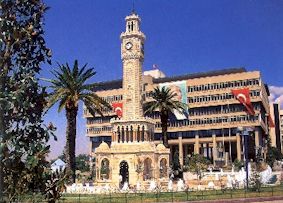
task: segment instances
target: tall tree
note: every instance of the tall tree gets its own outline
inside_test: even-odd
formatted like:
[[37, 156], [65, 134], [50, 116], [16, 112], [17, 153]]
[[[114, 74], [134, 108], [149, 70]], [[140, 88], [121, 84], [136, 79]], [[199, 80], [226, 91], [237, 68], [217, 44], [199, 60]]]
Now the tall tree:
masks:
[[69, 173], [71, 173], [72, 178], [72, 182], [75, 182], [75, 172], [76, 168], [75, 155], [76, 125], [76, 117], [77, 117], [79, 101], [83, 101], [85, 105], [89, 111], [94, 117], [96, 113], [102, 115], [103, 109], [111, 109], [111, 106], [105, 101], [92, 91], [95, 86], [94, 84], [86, 84], [87, 80], [96, 74], [93, 68], [87, 69], [87, 64], [80, 69], [77, 60], [75, 60], [72, 70], [68, 64], [62, 65], [58, 64], [59, 69], [52, 72], [55, 78], [56, 79], [46, 80], [52, 83], [51, 87], [53, 91], [50, 93], [48, 105], [49, 108], [55, 104], [55, 103], [59, 102], [59, 106], [58, 110], [59, 112], [63, 109], [65, 109], [67, 121], [66, 134], [66, 141], [65, 152], [67, 164], [67, 169]]
[[46, 46], [44, 38], [43, 23], [43, 17], [46, 10], [46, 7], [41, 0], [1, 0], [0, 3], [0, 144], [0, 197], [2, 197], [3, 187], [12, 202], [16, 197], [33, 189], [38, 189], [43, 186], [42, 181], [44, 168], [46, 163], [45, 156], [49, 149], [46, 144], [49, 139], [48, 127], [44, 126], [42, 118], [46, 94], [45, 89], [39, 85], [37, 76], [40, 72], [40, 64], [50, 60], [51, 51]]
[[147, 101], [144, 105], [145, 114], [151, 114], [155, 112], [155, 111], [159, 111], [161, 123], [162, 131], [162, 137], [163, 143], [167, 148], [168, 146], [168, 137], [167, 132], [168, 124], [169, 114], [173, 114], [175, 110], [176, 111], [180, 113], [182, 113], [187, 109], [187, 105], [181, 102], [175, 97], [179, 96], [170, 89], [165, 87], [160, 88], [158, 87], [155, 88], [152, 94], [152, 100], [148, 102]]

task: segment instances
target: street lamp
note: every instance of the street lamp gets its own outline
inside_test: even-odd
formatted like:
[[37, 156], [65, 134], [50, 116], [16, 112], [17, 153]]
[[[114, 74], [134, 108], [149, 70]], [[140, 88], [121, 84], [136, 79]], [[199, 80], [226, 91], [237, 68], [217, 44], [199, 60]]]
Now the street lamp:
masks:
[[248, 174], [249, 176], [248, 171], [248, 140], [249, 132], [246, 130], [245, 129], [242, 133], [242, 135], [244, 138], [245, 155], [245, 162], [246, 178], [246, 187], [248, 190]]
[[244, 150], [245, 154], [244, 159], [245, 157], [245, 162], [246, 178], [246, 187], [248, 190], [248, 176], [249, 178], [248, 169], [248, 162], [249, 164], [248, 155], [248, 138], [250, 137], [248, 137], [253, 130], [252, 128], [244, 127], [246, 128], [241, 127], [238, 127], [238, 133], [239, 131], [241, 135], [244, 139]]

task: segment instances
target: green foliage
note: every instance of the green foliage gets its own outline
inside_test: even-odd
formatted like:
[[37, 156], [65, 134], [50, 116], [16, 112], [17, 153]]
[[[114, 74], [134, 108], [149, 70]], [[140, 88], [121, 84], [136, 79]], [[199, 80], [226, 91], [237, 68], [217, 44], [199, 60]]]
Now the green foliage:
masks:
[[49, 203], [54, 203], [58, 200], [59, 200], [62, 195], [62, 192], [66, 189], [65, 184], [67, 180], [68, 177], [65, 169], [62, 171], [50, 172], [46, 174], [46, 181], [44, 194], [46, 199], [48, 202]]
[[267, 153], [266, 161], [268, 164], [269, 165], [272, 167], [273, 167], [275, 160], [281, 160], [283, 157], [283, 156], [280, 150], [279, 150], [275, 147], [269, 147]]
[[255, 162], [258, 163], [262, 162], [264, 159], [262, 151], [262, 147], [258, 148], [258, 149], [256, 153]]
[[244, 168], [244, 161], [236, 159], [235, 159], [233, 164], [234, 166], [236, 171], [240, 171], [243, 166]]
[[72, 70], [67, 62], [65, 65], [58, 64], [58, 70], [54, 70], [52, 73], [55, 78], [50, 80], [46, 79], [45, 80], [53, 84], [50, 86], [54, 91], [49, 95], [48, 106], [49, 108], [55, 104], [55, 103], [59, 102], [58, 112], [59, 112], [63, 109], [70, 109], [78, 107], [78, 103], [80, 100], [84, 102], [85, 105], [89, 111], [94, 117], [97, 113], [103, 116], [103, 110], [112, 108], [110, 104], [109, 104], [97, 95], [92, 91], [96, 84], [85, 84], [87, 80], [93, 77], [96, 73], [93, 68], [87, 69], [87, 64], [80, 68], [77, 60], [75, 60]]
[[181, 166], [179, 160], [179, 154], [176, 150], [173, 156], [172, 164], [172, 168], [175, 172], [176, 171], [181, 169]]
[[158, 87], [155, 88], [152, 94], [152, 99], [154, 100], [144, 103], [144, 106], [143, 106], [145, 114], [152, 114], [156, 111], [159, 111], [160, 115], [161, 122], [162, 134], [163, 143], [165, 147], [168, 147], [168, 139], [167, 132], [168, 124], [169, 114], [173, 114], [175, 110], [179, 112], [179, 113], [183, 113], [187, 108], [186, 104], [181, 102], [176, 99], [177, 94], [172, 91], [164, 86], [161, 89]]
[[104, 110], [112, 109], [110, 105], [92, 91], [95, 86], [94, 84], [86, 84], [86, 82], [96, 74], [93, 68], [87, 69], [87, 64], [80, 68], [77, 60], [75, 60], [72, 70], [68, 64], [62, 65], [58, 64], [58, 70], [55, 70], [52, 72], [55, 79], [47, 79], [45, 80], [51, 83], [52, 91], [49, 96], [48, 101], [48, 108], [49, 108], [59, 101], [59, 105], [58, 112], [65, 108], [67, 121], [66, 134], [66, 141], [65, 152], [67, 165], [67, 169], [71, 175], [71, 181], [75, 183], [76, 175], [75, 173], [76, 169], [75, 152], [76, 130], [76, 119], [78, 111], [78, 107], [79, 101], [83, 101], [88, 110], [94, 117], [96, 113], [101, 115]]
[[257, 164], [254, 164], [251, 169], [251, 173], [249, 181], [249, 188], [255, 191], [260, 191], [260, 189], [262, 186], [261, 180], [260, 173], [258, 170], [258, 168]]
[[179, 152], [177, 151], [175, 151], [173, 157], [171, 168], [174, 175], [174, 179], [181, 178], [182, 178], [183, 174], [183, 168], [181, 166], [179, 159]]
[[208, 166], [210, 163], [210, 161], [202, 155], [198, 154], [194, 154], [190, 157], [186, 157], [185, 165], [190, 172], [196, 173], [199, 177], [201, 180], [201, 175], [202, 171], [203, 171], [207, 170]]
[[81, 171], [82, 172], [89, 172], [90, 170], [89, 160], [89, 156], [85, 154], [81, 154], [77, 156], [76, 159], [76, 167], [77, 167], [76, 169]]
[[[44, 191], [44, 172], [47, 166], [46, 156], [49, 151], [47, 144], [53, 129], [49, 126], [45, 126], [42, 119], [44, 107], [47, 104], [45, 98], [47, 94], [44, 88], [40, 87], [37, 76], [40, 72], [40, 65], [44, 62], [50, 62], [51, 51], [45, 45], [43, 26], [43, 16], [46, 10], [46, 7], [41, 0], [32, 1], [26, 0], [1, 0], [0, 5], [0, 72], [0, 140], [1, 145], [0, 162], [0, 186], [2, 185], [2, 178], [4, 174], [5, 193], [8, 195], [9, 201], [15, 201], [20, 195], [37, 190]], [[1, 186], [0, 188], [0, 196], [2, 191]]]

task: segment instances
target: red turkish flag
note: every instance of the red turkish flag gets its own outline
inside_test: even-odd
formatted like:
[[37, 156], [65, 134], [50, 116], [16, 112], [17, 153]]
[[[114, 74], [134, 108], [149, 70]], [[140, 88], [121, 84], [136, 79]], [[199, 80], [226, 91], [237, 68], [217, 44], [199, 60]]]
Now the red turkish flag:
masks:
[[250, 96], [250, 92], [248, 88], [246, 88], [242, 89], [232, 90], [232, 93], [236, 98], [239, 102], [245, 106], [248, 113], [248, 114], [253, 115], [255, 114], [254, 109], [251, 102]]
[[114, 111], [119, 118], [123, 117], [122, 116], [123, 103], [112, 103], [112, 104]]

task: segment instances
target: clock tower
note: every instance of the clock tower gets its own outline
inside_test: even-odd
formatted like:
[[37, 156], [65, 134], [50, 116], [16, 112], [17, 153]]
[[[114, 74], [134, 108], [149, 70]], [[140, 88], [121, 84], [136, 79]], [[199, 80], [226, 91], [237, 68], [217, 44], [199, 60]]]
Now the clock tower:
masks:
[[[170, 150], [160, 143], [156, 146], [154, 142], [154, 127], [155, 123], [152, 119], [144, 117], [142, 105], [143, 101], [142, 94], [142, 66], [144, 59], [144, 46], [145, 36], [140, 30], [141, 19], [134, 11], [130, 15], [125, 18], [126, 23], [126, 27], [125, 31], [121, 33], [120, 37], [121, 41], [121, 56], [123, 68], [123, 114], [121, 118], [111, 118], [112, 131], [111, 144], [110, 148], [104, 141], [95, 151], [97, 171], [97, 184], [103, 184], [108, 183], [125, 188], [128, 185], [135, 185], [140, 182], [145, 186], [149, 184], [149, 179], [154, 179], [159, 181], [159, 183], [168, 181], [169, 154]], [[103, 179], [100, 169], [106, 164], [104, 163], [108, 163], [109, 169], [109, 173], [104, 175], [108, 180]]]
[[142, 104], [142, 70], [142, 66], [144, 58], [144, 46], [145, 36], [140, 30], [141, 18], [134, 12], [130, 13], [132, 14], [125, 18], [126, 22], [126, 30], [120, 35], [121, 43], [121, 57], [123, 65], [123, 88], [124, 92], [123, 103], [123, 109], [124, 119], [139, 119], [143, 117]]

